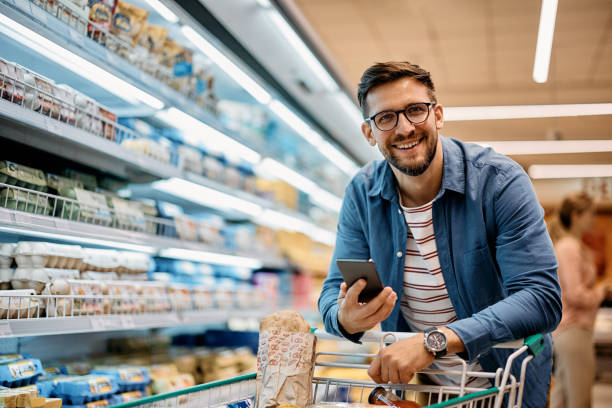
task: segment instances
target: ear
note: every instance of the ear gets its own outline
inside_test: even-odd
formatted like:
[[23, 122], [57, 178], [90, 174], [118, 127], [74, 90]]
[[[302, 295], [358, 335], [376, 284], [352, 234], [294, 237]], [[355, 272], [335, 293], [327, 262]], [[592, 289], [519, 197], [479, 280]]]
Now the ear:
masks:
[[438, 130], [442, 129], [444, 123], [443, 112], [443, 106], [438, 104], [436, 104], [434, 108], [434, 113], [435, 117], [436, 127]]
[[376, 145], [376, 141], [372, 134], [372, 129], [369, 122], [363, 122], [361, 126], [361, 130], [364, 136], [368, 142], [371, 146], [375, 146]]

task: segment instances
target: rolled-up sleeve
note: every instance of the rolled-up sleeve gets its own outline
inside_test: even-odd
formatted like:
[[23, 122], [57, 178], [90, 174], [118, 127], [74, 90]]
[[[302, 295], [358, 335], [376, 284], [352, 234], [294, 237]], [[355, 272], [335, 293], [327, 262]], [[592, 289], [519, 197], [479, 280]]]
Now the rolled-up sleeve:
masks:
[[543, 217], [544, 213], [538, 201], [529, 178], [518, 165], [505, 172], [500, 172], [496, 178], [496, 188], [492, 198], [497, 233], [495, 243], [495, 257], [507, 297], [502, 300], [467, 318], [459, 320], [447, 325], [460, 336], [466, 348], [466, 353], [462, 356], [472, 361], [490, 349], [493, 345], [539, 333], [546, 333], [555, 329], [560, 322], [562, 309], [561, 294], [557, 274], [557, 262], [552, 243], [549, 237]]

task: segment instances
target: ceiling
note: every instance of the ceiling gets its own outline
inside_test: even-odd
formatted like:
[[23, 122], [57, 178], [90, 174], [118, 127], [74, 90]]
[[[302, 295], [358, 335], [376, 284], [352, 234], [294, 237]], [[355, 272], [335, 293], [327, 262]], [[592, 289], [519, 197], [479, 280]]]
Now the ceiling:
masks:
[[[445, 0], [415, 1], [393, 0], [285, 0], [279, 2], [295, 13], [302, 13], [296, 20], [311, 27], [306, 28], [326, 57], [353, 94], [363, 71], [375, 61], [406, 60], [420, 65], [431, 72], [437, 89], [438, 101], [444, 106], [517, 105], [603, 103], [612, 102], [612, 0], [559, 0], [548, 81], [543, 84], [535, 83], [532, 78], [541, 2], [532, 0], [473, 0], [467, 1]], [[578, 117], [445, 122], [442, 134], [467, 141], [567, 139], [612, 139], [612, 115]], [[580, 154], [518, 156], [512, 157], [526, 167], [534, 163], [542, 164], [585, 163], [612, 164], [612, 153]]]

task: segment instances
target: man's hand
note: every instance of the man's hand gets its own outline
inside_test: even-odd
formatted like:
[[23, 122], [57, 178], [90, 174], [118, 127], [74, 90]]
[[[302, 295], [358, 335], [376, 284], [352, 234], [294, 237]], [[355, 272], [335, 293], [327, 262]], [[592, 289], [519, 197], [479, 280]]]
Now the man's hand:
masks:
[[360, 279], [347, 289], [347, 285], [343, 282], [340, 287], [340, 292], [338, 298], [338, 321], [344, 330], [349, 334], [353, 334], [372, 329], [375, 325], [384, 320], [390, 315], [397, 299], [397, 296], [391, 287], [386, 287], [374, 298], [367, 303], [358, 303], [358, 296], [365, 287], [367, 282], [363, 279]]
[[400, 382], [406, 384], [412, 379], [415, 373], [431, 365], [434, 360], [433, 354], [426, 350], [424, 346], [424, 336], [422, 333], [392, 344], [380, 350], [377, 356], [368, 369], [368, 374], [377, 384], [386, 384], [389, 382], [396, 384]]

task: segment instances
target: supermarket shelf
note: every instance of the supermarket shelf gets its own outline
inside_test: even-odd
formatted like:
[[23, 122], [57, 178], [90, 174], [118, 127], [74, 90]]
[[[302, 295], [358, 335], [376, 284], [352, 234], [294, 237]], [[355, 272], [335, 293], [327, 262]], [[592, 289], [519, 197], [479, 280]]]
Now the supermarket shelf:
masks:
[[158, 178], [176, 177], [180, 175], [180, 169], [123, 147], [116, 143], [28, 109], [24, 107], [5, 100], [0, 100], [0, 136], [23, 144], [50, 152], [64, 158], [77, 161], [83, 164], [106, 171], [120, 177], [125, 177], [135, 181], [148, 181]]
[[249, 253], [229, 251], [221, 249], [201, 243], [160, 236], [151, 235], [139, 232], [118, 229], [97, 225], [73, 221], [49, 216], [34, 214], [16, 210], [0, 208], [0, 231], [26, 236], [41, 237], [47, 236], [52, 239], [76, 242], [84, 241], [85, 245], [89, 243], [95, 244], [99, 241], [98, 245], [142, 251], [155, 255], [161, 250], [169, 248], [175, 248], [259, 259], [266, 267], [275, 268], [283, 268], [288, 265], [284, 260], [261, 253]]
[[0, 0], [0, 12], [8, 17], [34, 31], [60, 46], [77, 55], [163, 101], [166, 107], [172, 106], [196, 118], [240, 142], [248, 146], [250, 142], [224, 127], [215, 116], [201, 107], [195, 102], [154, 77], [141, 70], [124, 59], [108, 50], [103, 46], [79, 32], [28, 0]]
[[116, 331], [171, 327], [185, 325], [195, 325], [223, 323], [233, 317], [245, 318], [246, 317], [259, 318], [274, 312], [268, 309], [252, 309], [248, 310], [232, 309], [225, 310], [221, 309], [212, 309], [210, 310], [129, 315], [108, 315], [86, 316], [40, 318], [22, 319], [6, 319], [0, 320], [0, 338], [80, 333], [87, 332]]

